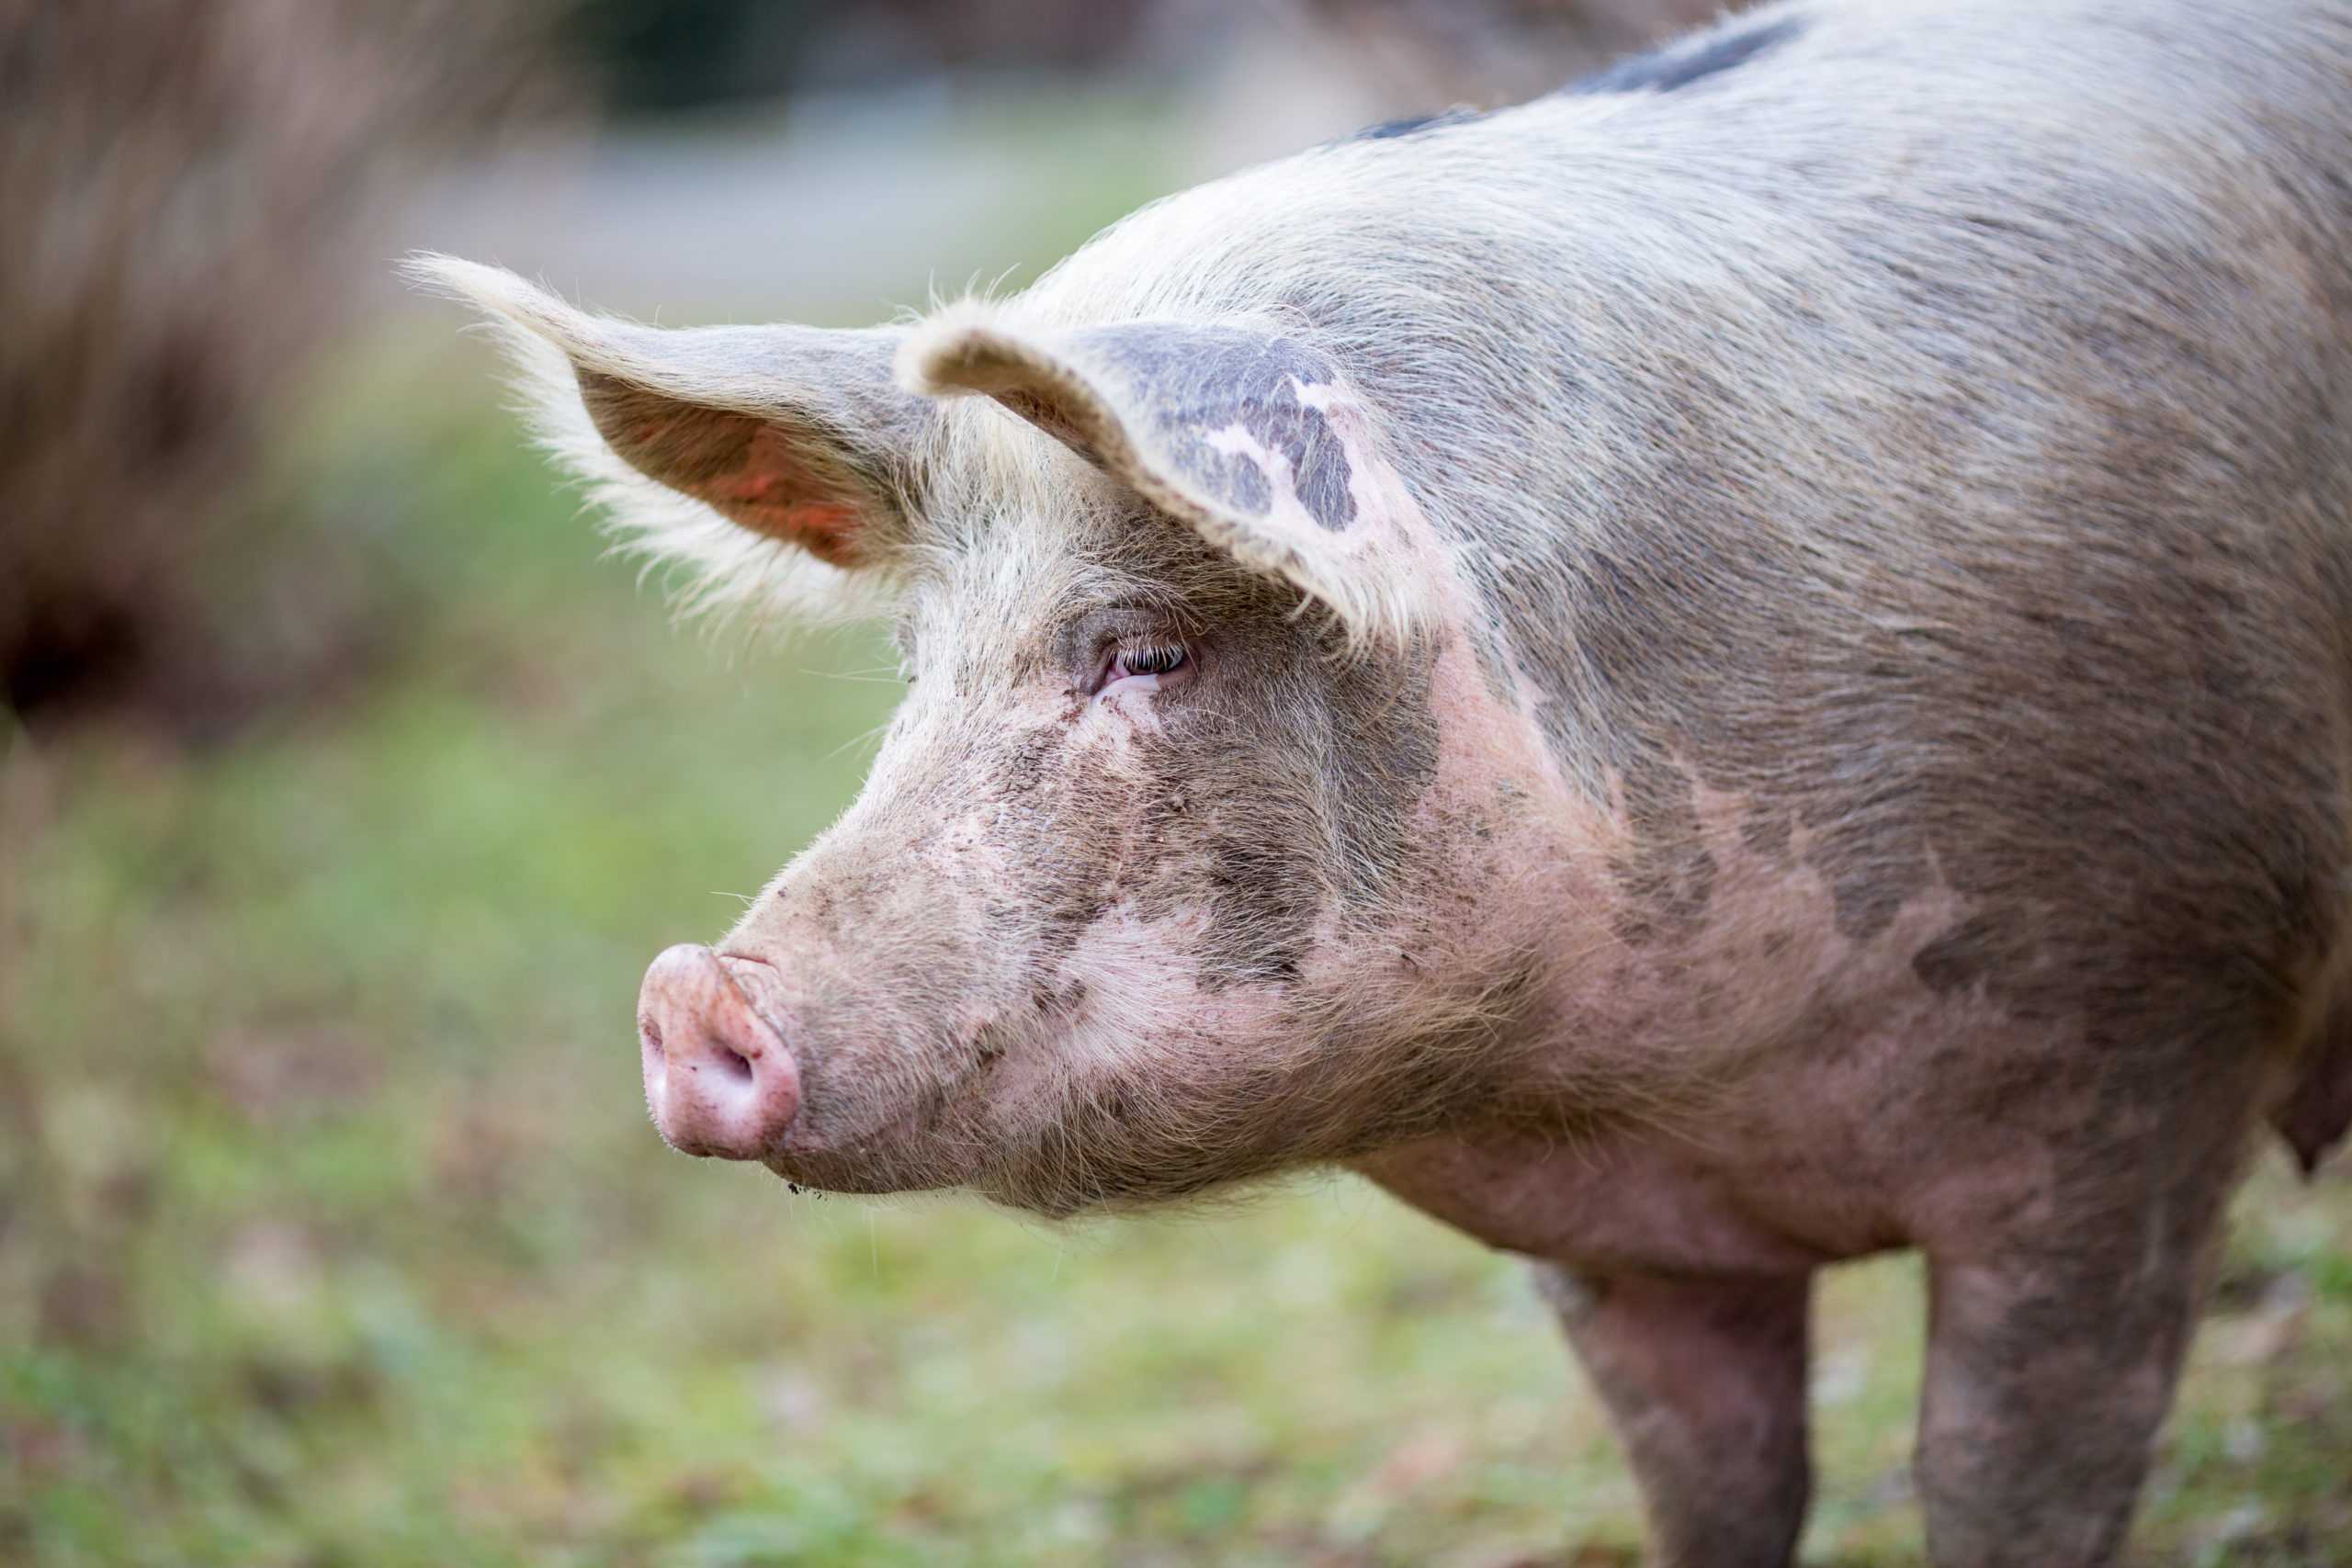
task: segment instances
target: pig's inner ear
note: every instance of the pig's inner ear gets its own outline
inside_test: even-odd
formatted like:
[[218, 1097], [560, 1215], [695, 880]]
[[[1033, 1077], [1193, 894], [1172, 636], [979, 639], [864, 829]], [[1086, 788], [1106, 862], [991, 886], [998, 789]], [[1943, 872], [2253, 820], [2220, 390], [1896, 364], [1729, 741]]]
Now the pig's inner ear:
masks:
[[597, 430], [617, 456], [653, 479], [698, 500], [744, 528], [795, 544], [835, 566], [855, 566], [870, 557], [874, 535], [894, 510], [887, 474], [856, 460], [852, 451], [805, 419], [764, 415], [685, 400], [586, 366], [576, 368], [582, 400]]
[[900, 389], [893, 378], [893, 358], [905, 333], [897, 329], [827, 330], [789, 324], [662, 330], [580, 311], [508, 272], [444, 257], [423, 257], [409, 265], [413, 276], [476, 304], [564, 355], [596, 432], [612, 452], [651, 479], [699, 501], [744, 529], [797, 545], [834, 566], [869, 565], [903, 525], [900, 497], [909, 490], [914, 447], [933, 413], [929, 401]]
[[1380, 581], [1379, 545], [1396, 537], [1401, 517], [1376, 515], [1407, 505], [1400, 490], [1366, 471], [1379, 463], [1371, 412], [1349, 388], [1335, 360], [1300, 338], [1252, 324], [1136, 321], [1044, 334], [951, 317], [921, 329], [900, 354], [900, 373], [915, 389], [935, 394], [982, 393], [1074, 448], [1252, 568], [1291, 580], [1363, 630], [1396, 619], [1400, 585]]

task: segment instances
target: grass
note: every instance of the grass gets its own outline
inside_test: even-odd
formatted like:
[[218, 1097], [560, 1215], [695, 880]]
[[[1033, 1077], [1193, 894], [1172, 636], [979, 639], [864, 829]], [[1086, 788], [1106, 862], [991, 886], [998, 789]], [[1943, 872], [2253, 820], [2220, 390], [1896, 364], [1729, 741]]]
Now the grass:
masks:
[[[11, 748], [0, 781], [0, 1561], [35, 1564], [657, 1564], [707, 1568], [911, 1564], [1619, 1564], [1634, 1560], [1639, 1512], [1599, 1415], [1516, 1268], [1351, 1181], [1308, 1181], [1228, 1212], [1052, 1231], [956, 1202], [871, 1206], [791, 1197], [763, 1173], [672, 1156], [645, 1124], [629, 1019], [641, 964], [667, 942], [712, 937], [747, 893], [847, 801], [895, 683], [859, 676], [888, 661], [855, 637], [775, 656], [729, 651], [674, 632], [625, 565], [598, 561], [589, 534], [482, 392], [475, 362], [398, 366], [328, 400], [299, 469], [308, 503], [354, 534], [408, 627], [405, 655], [334, 705], [199, 753], [115, 733]], [[2254, 1184], [2137, 1539], [2144, 1562], [2352, 1562], [2352, 1185], [2343, 1160], [2310, 1189], [2269, 1160]], [[1916, 1263], [1896, 1258], [1835, 1271], [1824, 1283], [1816, 1397], [1823, 1477], [1808, 1559], [1847, 1564], [1917, 1562], [1919, 1529], [1905, 1475], [1922, 1332]]]

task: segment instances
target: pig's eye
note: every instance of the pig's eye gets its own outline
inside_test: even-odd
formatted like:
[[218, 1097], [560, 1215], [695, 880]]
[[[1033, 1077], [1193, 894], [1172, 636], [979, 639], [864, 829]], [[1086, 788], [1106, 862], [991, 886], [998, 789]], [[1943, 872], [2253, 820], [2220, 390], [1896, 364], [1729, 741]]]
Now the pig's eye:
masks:
[[1186, 651], [1178, 645], [1144, 645], [1123, 650], [1114, 660], [1110, 673], [1113, 680], [1132, 676], [1154, 676], [1172, 672], [1185, 662]]

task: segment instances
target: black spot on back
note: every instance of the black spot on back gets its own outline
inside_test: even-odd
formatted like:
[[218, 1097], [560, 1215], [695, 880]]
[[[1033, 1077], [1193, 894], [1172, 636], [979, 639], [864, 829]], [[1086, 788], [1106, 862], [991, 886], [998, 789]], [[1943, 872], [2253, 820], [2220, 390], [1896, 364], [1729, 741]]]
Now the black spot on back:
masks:
[[1337, 144], [1365, 141], [1390, 140], [1469, 122], [1484, 118], [1478, 111], [1464, 107], [1457, 107], [1434, 113], [1399, 118], [1370, 126], [1339, 139]]
[[1797, 18], [1787, 17], [1764, 25], [1706, 39], [1679, 43], [1625, 61], [1562, 90], [1566, 94], [1578, 95], [1673, 91], [1710, 76], [1736, 68], [1802, 32], [1802, 25]]

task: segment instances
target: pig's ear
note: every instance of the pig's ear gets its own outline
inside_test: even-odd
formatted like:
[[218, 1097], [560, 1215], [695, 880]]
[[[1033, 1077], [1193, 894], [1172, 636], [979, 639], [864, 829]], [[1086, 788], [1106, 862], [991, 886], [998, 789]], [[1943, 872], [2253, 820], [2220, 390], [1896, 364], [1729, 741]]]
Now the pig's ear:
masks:
[[891, 366], [903, 332], [828, 330], [789, 325], [663, 330], [583, 313], [505, 270], [428, 255], [407, 264], [411, 277], [480, 306], [498, 327], [523, 371], [540, 434], [647, 551], [699, 569], [705, 601], [799, 600], [805, 609], [840, 599], [838, 572], [812, 574], [798, 551], [834, 570], [882, 564], [903, 537], [913, 448], [930, 415], [929, 404], [896, 385]]
[[1408, 491], [1382, 453], [1374, 416], [1328, 355], [1297, 336], [1252, 323], [1136, 321], [1047, 333], [1027, 333], [973, 312], [950, 312], [917, 329], [899, 354], [900, 375], [912, 388], [935, 395], [983, 393], [1086, 457], [1252, 569], [1284, 579], [1328, 604], [1359, 635], [1401, 634], [1423, 615], [1422, 583], [1404, 564], [1427, 536]]

